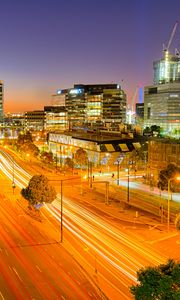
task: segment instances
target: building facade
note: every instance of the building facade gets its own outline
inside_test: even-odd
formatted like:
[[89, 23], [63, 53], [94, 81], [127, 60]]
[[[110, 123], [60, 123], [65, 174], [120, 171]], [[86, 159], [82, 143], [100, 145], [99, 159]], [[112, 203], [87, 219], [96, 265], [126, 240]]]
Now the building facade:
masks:
[[58, 130], [63, 131], [68, 129], [67, 112], [65, 106], [46, 106], [44, 107], [45, 117], [45, 122], [44, 127], [46, 131], [51, 131]]
[[175, 165], [180, 166], [180, 141], [176, 140], [168, 139], [152, 139], [148, 144], [148, 158], [147, 177], [148, 179], [153, 178], [154, 182], [157, 183], [159, 174], [160, 171], [167, 168], [167, 167], [170, 163], [174, 163]]
[[153, 63], [154, 75], [154, 85], [156, 85], [173, 82], [180, 82], [180, 56], [178, 55], [171, 55], [168, 50], [164, 51], [164, 56], [162, 59], [158, 60]]
[[74, 132], [70, 131], [65, 133], [53, 132], [49, 133], [48, 138], [48, 142], [49, 150], [53, 153], [54, 157], [57, 157], [58, 161], [64, 164], [66, 157], [73, 158], [75, 153], [79, 148], [83, 148], [87, 152], [88, 160], [97, 166], [112, 166], [117, 165], [117, 161], [121, 162], [127, 154], [135, 150], [140, 149], [141, 145], [145, 143], [147, 139], [145, 137], [141, 136], [135, 138], [128, 135], [125, 136], [119, 133], [113, 134], [109, 132], [98, 134], [100, 133], [80, 132]]
[[65, 90], [59, 90], [59, 93], [63, 95], [65, 94], [65, 106], [67, 110], [67, 114], [69, 126], [69, 128], [80, 126], [85, 126], [93, 128], [96, 128], [98, 123], [105, 127], [111, 126], [115, 124], [125, 123], [126, 109], [126, 95], [121, 88], [119, 84], [93, 84], [87, 85], [79, 84], [75, 84], [73, 88]]
[[144, 122], [144, 103], [136, 103], [136, 118], [135, 123], [138, 124], [142, 125]]
[[170, 55], [168, 51], [165, 51], [165, 55], [164, 58], [154, 63], [154, 85], [150, 86], [146, 86], [144, 90], [144, 127], [149, 127], [153, 125], [158, 125], [163, 129], [165, 133], [170, 134], [178, 130], [180, 131], [180, 58], [175, 56]]
[[29, 111], [25, 112], [25, 129], [27, 130], [31, 130], [40, 131], [44, 130], [45, 117], [45, 113], [44, 110], [38, 110], [36, 111]]

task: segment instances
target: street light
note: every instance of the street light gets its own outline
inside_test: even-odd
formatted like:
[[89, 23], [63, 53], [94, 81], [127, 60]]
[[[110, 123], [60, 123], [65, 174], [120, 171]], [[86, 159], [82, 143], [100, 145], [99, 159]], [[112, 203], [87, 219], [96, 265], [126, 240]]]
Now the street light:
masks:
[[128, 179], [127, 192], [127, 203], [129, 203], [129, 164], [128, 166]]
[[61, 197], [60, 195], [61, 206], [60, 204], [61, 209], [60, 213], [61, 225], [60, 229], [61, 233], [61, 238], [60, 243], [63, 243], [63, 181], [78, 179], [79, 179], [79, 177], [75, 177], [73, 178], [59, 179], [55, 180], [57, 179], [48, 179], [48, 181], [60, 181], [60, 191]]
[[119, 171], [120, 163], [118, 159], [117, 161], [117, 185], [119, 185], [119, 181], [120, 169]]
[[127, 203], [129, 203], [129, 164], [127, 169], [124, 170], [127, 172]]
[[92, 188], [93, 175], [92, 174], [92, 162], [90, 161], [88, 161], [88, 180], [90, 188]]
[[13, 193], [14, 195], [14, 190], [16, 186], [15, 187], [15, 182], [14, 169], [14, 156], [13, 158], [13, 168], [12, 181], [12, 185]]
[[180, 176], [178, 176], [176, 177], [170, 178], [168, 181], [168, 212], [167, 221], [168, 233], [169, 231], [170, 216], [170, 204], [171, 190], [171, 184], [170, 184], [172, 180], [175, 180], [180, 181]]

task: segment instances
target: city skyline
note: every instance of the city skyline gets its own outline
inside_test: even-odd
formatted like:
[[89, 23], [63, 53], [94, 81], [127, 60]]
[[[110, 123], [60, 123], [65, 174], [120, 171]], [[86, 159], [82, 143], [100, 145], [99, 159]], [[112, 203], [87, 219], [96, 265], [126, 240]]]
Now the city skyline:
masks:
[[[163, 43], [167, 44], [173, 27], [174, 23], [180, 19], [178, 13], [180, 6], [179, 1], [173, 1], [170, 10], [168, 4], [161, 1], [141, 1], [121, 3], [120, 1], [90, 1], [69, 1], [65, 4], [61, 1], [42, 1], [26, 3], [22, 1], [12, 1], [0, 4], [3, 12], [0, 22], [2, 30], [1, 57], [1, 70], [0, 79], [4, 81], [4, 89], [5, 93], [4, 102], [5, 111], [15, 112], [29, 110], [43, 109], [44, 105], [50, 104], [51, 96], [57, 89], [69, 88], [75, 83], [120, 83], [128, 96], [128, 102], [133, 95], [137, 86], [153, 84], [153, 61], [159, 59], [162, 55], [162, 47]], [[180, 31], [179, 24], [170, 49], [172, 52], [175, 47], [180, 48]]]

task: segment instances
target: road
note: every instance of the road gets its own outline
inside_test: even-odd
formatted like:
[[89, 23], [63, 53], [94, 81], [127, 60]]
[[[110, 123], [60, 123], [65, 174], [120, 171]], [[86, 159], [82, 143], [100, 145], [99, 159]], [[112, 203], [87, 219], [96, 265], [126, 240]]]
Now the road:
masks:
[[[38, 300], [49, 299], [64, 299], [62, 300], [73, 299], [101, 299], [100, 294], [89, 281], [86, 273], [76, 262], [73, 258], [59, 242], [59, 232], [55, 229], [49, 227], [49, 222], [45, 222], [41, 223], [28, 216], [25, 211], [21, 209], [17, 202], [15, 204], [15, 196], [8, 200], [1, 194], [0, 197], [1, 204], [0, 209], [0, 230], [1, 234], [0, 245], [0, 268], [1, 272], [0, 281], [0, 299], [34, 299]], [[14, 171], [16, 185], [24, 179], [20, 177], [20, 173], [25, 174], [23, 171], [15, 166]]]
[[[68, 250], [94, 280], [99, 287], [105, 292], [109, 299], [133, 299], [129, 292], [129, 286], [136, 282], [136, 271], [143, 266], [152, 265], [156, 265], [166, 260], [166, 256], [161, 255], [153, 251], [151, 247], [141, 243], [125, 234], [122, 229], [119, 229], [114, 223], [113, 219], [102, 216], [100, 216], [86, 207], [81, 203], [82, 197], [77, 191], [77, 187], [69, 189], [69, 184], [63, 191], [66, 195], [63, 199], [63, 218], [64, 238], [63, 247]], [[28, 257], [23, 260], [27, 269], [32, 274], [38, 268], [42, 268], [43, 262], [47, 260], [49, 264], [49, 270], [58, 269], [58, 265], [53, 257], [50, 260], [49, 256], [55, 245], [51, 245], [52, 249], [47, 248], [47, 254], [42, 245], [42, 257], [37, 258], [34, 263], [34, 268], [30, 262], [32, 257], [35, 259], [35, 254], [30, 252], [35, 250], [37, 256], [38, 246], [32, 249], [26, 248]], [[12, 159], [4, 154], [1, 158], [1, 166], [2, 170], [6, 170], [6, 174], [11, 180], [13, 175], [15, 179], [15, 183], [21, 187], [28, 182], [29, 175], [22, 168], [17, 165], [12, 166]], [[43, 208], [43, 216], [56, 233], [55, 238], [56, 242], [60, 236], [59, 226], [60, 216], [60, 199], [56, 199], [51, 205], [46, 205], [46, 210]], [[61, 293], [58, 280], [56, 275], [56, 283], [54, 286], [54, 294]], [[29, 240], [25, 231], [22, 235], [29, 242], [34, 243], [39, 239]], [[23, 271], [18, 269], [18, 273], [23, 278]], [[12, 242], [13, 249], [18, 252], [20, 248], [15, 248]], [[34, 278], [29, 278], [28, 282], [32, 280]], [[5, 214], [8, 218], [9, 212]], [[50, 216], [53, 215], [57, 221]], [[41, 265], [38, 264], [40, 258]], [[45, 286], [49, 291], [49, 286]], [[43, 287], [39, 286], [40, 290]]]

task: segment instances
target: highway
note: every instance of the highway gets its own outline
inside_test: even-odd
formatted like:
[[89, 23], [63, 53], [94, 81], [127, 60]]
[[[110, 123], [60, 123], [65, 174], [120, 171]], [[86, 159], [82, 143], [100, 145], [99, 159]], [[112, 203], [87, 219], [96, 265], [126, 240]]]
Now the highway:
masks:
[[[89, 291], [83, 287], [85, 280], [77, 268], [76, 264], [69, 263], [69, 255], [62, 249], [58, 251], [59, 246], [56, 241], [50, 239], [44, 238], [33, 228], [33, 224], [28, 224], [26, 216], [22, 215], [17, 215], [15, 211], [9, 207], [7, 212], [7, 205], [1, 197], [1, 206], [0, 213], [1, 223], [0, 228], [1, 232], [0, 249], [0, 267], [1, 271], [0, 290], [1, 299], [85, 299], [100, 299], [97, 295], [92, 293], [93, 289], [89, 287]], [[62, 259], [66, 262], [62, 264]]]
[[[1, 203], [0, 210], [0, 230], [1, 234], [0, 245], [0, 268], [1, 272], [0, 281], [0, 299], [4, 300], [21, 299], [34, 299], [38, 300], [49, 299], [61, 299], [65, 300], [70, 299], [82, 300], [87, 299], [101, 299], [99, 291], [89, 282], [87, 274], [82, 269], [68, 253], [59, 242], [58, 238], [59, 234], [57, 230], [49, 229], [49, 223], [40, 223], [31, 218], [19, 207], [18, 202], [14, 203], [15, 197], [8, 201], [1, 193], [0, 198]], [[12, 172], [14, 168], [15, 181], [16, 185], [22, 185], [29, 175], [15, 163], [12, 170], [12, 161], [6, 157], [6, 161], [1, 155], [1, 169], [6, 171], [6, 175], [12, 179]]]
[[[70, 189], [68, 185], [64, 187], [63, 208], [63, 227], [64, 235], [63, 248], [67, 250], [81, 265], [93, 279], [99, 287], [106, 294], [109, 299], [133, 299], [129, 291], [129, 287], [132, 283], [136, 283], [136, 271], [143, 266], [151, 265], [155, 265], [165, 261], [166, 257], [155, 252], [151, 248], [146, 245], [141, 243], [125, 234], [122, 229], [118, 228], [110, 217], [108, 220], [107, 217], [91, 211], [91, 207], [84, 207], [76, 187]], [[31, 176], [22, 168], [12, 161], [12, 159], [1, 151], [0, 159], [1, 165], [1, 169], [11, 180], [14, 171], [15, 183], [21, 188], [28, 183]], [[56, 241], [60, 238], [59, 224], [60, 218], [60, 200], [59, 198], [49, 205], [45, 205], [46, 209], [42, 210], [43, 217], [48, 221], [50, 227], [57, 232]], [[49, 261], [49, 269], [58, 268], [58, 264], [56, 267], [56, 261]], [[59, 283], [56, 282], [54, 294], [59, 293]], [[31, 264], [24, 259], [28, 269], [33, 273]], [[48, 262], [44, 249], [42, 259]], [[32, 249], [27, 248], [30, 258]], [[38, 258], [35, 263], [40, 269], [43, 267], [38, 265]], [[12, 249], [15, 245], [12, 243]], [[8, 217], [9, 212], [5, 215]], [[55, 218], [50, 217], [52, 214]], [[47, 254], [51, 251], [48, 249]], [[81, 299], [79, 295], [77, 299]], [[19, 249], [15, 248], [17, 252]]]

